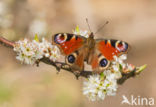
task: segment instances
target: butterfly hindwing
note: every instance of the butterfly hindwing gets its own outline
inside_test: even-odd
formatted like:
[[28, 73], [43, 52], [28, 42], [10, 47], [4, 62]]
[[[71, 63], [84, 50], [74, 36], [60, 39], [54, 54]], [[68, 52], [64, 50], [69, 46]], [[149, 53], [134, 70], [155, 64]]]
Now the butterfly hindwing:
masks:
[[110, 65], [110, 61], [103, 55], [102, 54], [99, 50], [95, 48], [94, 51], [94, 52], [92, 55], [91, 53], [89, 57], [90, 61], [89, 59], [88, 64], [90, 64], [93, 70], [93, 72], [99, 73], [103, 71], [105, 69]]
[[66, 63], [71, 66], [71, 69], [75, 71], [80, 71], [80, 72], [84, 70], [84, 62], [85, 54], [82, 50], [82, 49], [79, 50], [72, 53], [67, 56], [66, 56], [65, 60], [66, 58]]

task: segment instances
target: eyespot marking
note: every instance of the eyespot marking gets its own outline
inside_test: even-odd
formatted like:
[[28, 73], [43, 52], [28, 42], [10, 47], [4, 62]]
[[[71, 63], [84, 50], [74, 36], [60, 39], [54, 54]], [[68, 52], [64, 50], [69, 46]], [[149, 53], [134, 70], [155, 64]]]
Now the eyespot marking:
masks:
[[54, 34], [54, 39], [55, 43], [60, 44], [65, 42], [67, 38], [67, 35], [63, 34], [56, 34], [55, 36]]
[[100, 71], [104, 70], [110, 65], [110, 61], [105, 58], [105, 57], [101, 55], [98, 59], [99, 69]]
[[120, 41], [117, 41], [116, 43], [116, 47], [118, 51], [122, 52], [126, 52], [128, 49], [128, 44], [124, 42]]
[[102, 67], [106, 67], [108, 63], [108, 60], [105, 58], [104, 58], [100, 60], [99, 65]]
[[75, 52], [71, 54], [66, 57], [66, 63], [69, 65], [73, 65], [75, 62], [77, 58], [78, 53], [76, 52]]
[[69, 55], [67, 58], [68, 62], [72, 64], [73, 63], [75, 62], [75, 56], [73, 55]]

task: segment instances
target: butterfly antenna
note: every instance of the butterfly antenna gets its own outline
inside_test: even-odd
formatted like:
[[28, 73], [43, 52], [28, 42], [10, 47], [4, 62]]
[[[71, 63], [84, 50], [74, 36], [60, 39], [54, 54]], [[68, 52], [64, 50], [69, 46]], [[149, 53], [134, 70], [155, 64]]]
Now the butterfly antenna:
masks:
[[105, 24], [106, 26], [109, 22], [110, 21], [106, 21], [106, 23], [105, 23], [100, 27], [98, 29], [95, 33], [95, 34], [105, 27]]
[[86, 22], [88, 26], [90, 32], [92, 32], [92, 31], [89, 24], [88, 19], [86, 17]]

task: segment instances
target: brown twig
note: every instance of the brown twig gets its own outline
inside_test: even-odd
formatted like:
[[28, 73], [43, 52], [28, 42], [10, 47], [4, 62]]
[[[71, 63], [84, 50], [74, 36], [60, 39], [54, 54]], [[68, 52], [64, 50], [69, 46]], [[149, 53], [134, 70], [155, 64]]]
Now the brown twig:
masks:
[[92, 71], [82, 71], [79, 75], [75, 74], [75, 72], [70, 69], [72, 68], [68, 67], [70, 66], [65, 63], [61, 62], [54, 62], [47, 58], [42, 58], [44, 59], [39, 60], [47, 64], [51, 65], [55, 67], [57, 71], [61, 71], [59, 70], [62, 69], [72, 73], [78, 78], [79, 76], [86, 77], [86, 78], [90, 75], [92, 75]]
[[[57, 71], [60, 71], [62, 69], [72, 73], [75, 75], [75, 71], [74, 73], [67, 64], [62, 62], [54, 62], [47, 58], [42, 58], [40, 61], [47, 64], [51, 65], [55, 67]], [[122, 79], [121, 77], [118, 81], [118, 84], [122, 84], [128, 79], [131, 77], [133, 77], [138, 74], [134, 73], [136, 72], [136, 68], [135, 70], [127, 74], [122, 73], [124, 74], [122, 74]], [[15, 42], [10, 41], [2, 37], [0, 37], [0, 44], [1, 44], [7, 47], [12, 48], [15, 46]], [[83, 71], [78, 75], [86, 78], [88, 77], [88, 76], [93, 74], [92, 71]], [[39, 63], [38, 61], [37, 64]]]
[[8, 40], [2, 37], [0, 37], [0, 44], [1, 44], [7, 47], [12, 48], [14, 47], [15, 43]]

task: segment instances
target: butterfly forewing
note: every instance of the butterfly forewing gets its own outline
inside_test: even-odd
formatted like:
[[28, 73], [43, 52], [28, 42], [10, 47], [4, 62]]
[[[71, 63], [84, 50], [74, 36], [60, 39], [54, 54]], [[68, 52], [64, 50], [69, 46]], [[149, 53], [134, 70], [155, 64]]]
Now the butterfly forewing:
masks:
[[83, 45], [86, 40], [87, 39], [83, 37], [78, 35], [66, 33], [57, 33], [59, 34], [55, 34], [53, 38], [53, 43], [54, 43], [60, 47], [62, 51], [63, 54], [68, 55], [72, 53], [82, 47], [83, 47]]
[[129, 48], [129, 45], [125, 42], [117, 40], [97, 40], [96, 45], [96, 47], [102, 54], [104, 56], [109, 60], [113, 60], [113, 56], [116, 55], [114, 56], [118, 56], [122, 54], [127, 52]]

